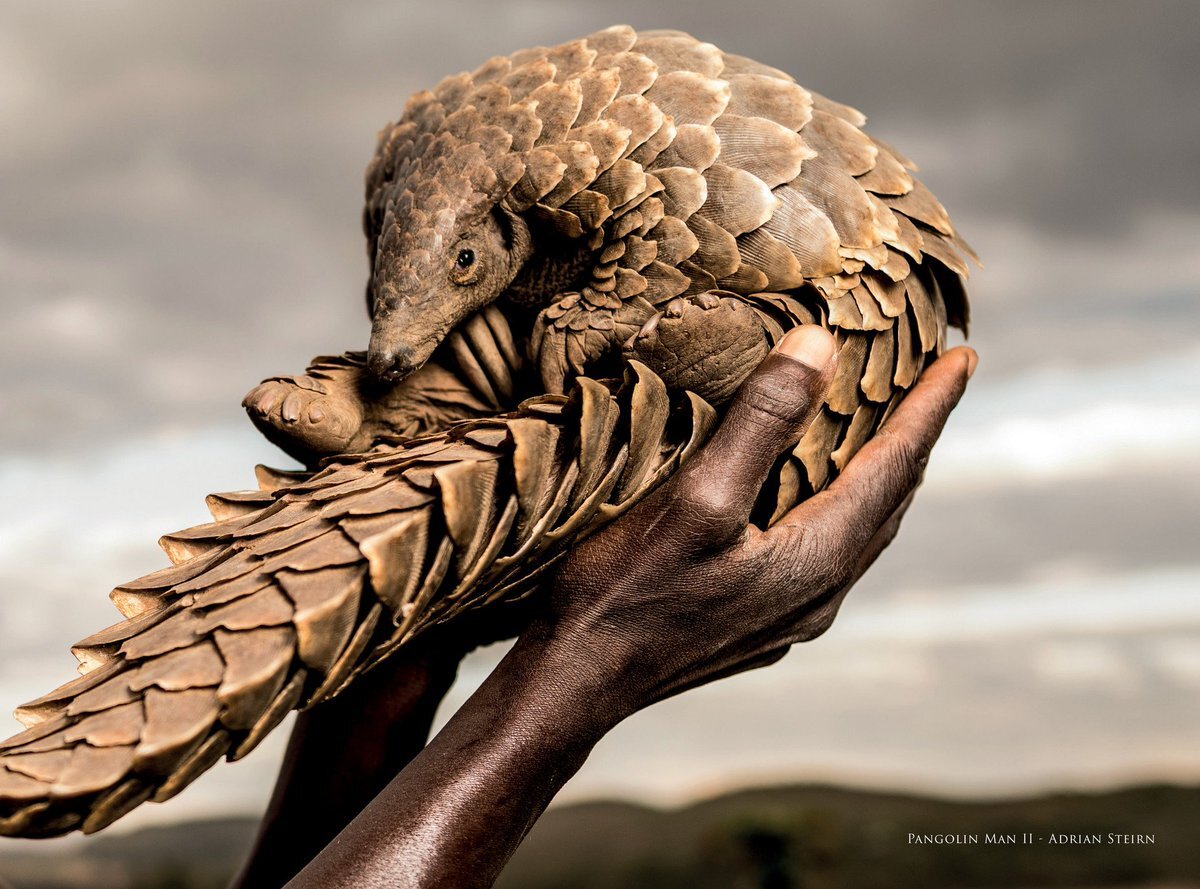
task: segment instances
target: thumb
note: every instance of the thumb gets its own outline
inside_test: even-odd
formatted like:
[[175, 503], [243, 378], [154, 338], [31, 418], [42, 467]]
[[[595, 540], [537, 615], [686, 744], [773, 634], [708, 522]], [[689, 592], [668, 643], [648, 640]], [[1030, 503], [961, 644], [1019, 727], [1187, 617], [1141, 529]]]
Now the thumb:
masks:
[[687, 469], [686, 474], [711, 490], [714, 485], [724, 488], [722, 500], [731, 506], [737, 505], [741, 526], [746, 523], [761, 486], [780, 453], [796, 444], [815, 416], [832, 381], [837, 362], [836, 345], [833, 336], [820, 325], [804, 325], [790, 331], [750, 375], [737, 392], [716, 432]]

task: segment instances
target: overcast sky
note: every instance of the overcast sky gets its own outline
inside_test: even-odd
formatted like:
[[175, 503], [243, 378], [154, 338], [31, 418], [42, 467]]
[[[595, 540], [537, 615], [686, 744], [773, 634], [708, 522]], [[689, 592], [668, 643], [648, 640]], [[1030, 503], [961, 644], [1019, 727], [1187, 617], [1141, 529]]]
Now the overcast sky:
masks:
[[[264, 375], [299, 370], [312, 354], [366, 346], [360, 178], [379, 126], [399, 114], [407, 94], [498, 53], [572, 38], [615, 22], [674, 27], [792, 72], [800, 82], [866, 112], [871, 130], [907, 152], [987, 264], [970, 285], [980, 369], [934, 458], [927, 485], [898, 542], [851, 598], [833, 631], [779, 665], [670, 701], [634, 718], [604, 741], [564, 797], [618, 794], [667, 803], [738, 783], [814, 778], [975, 794], [1155, 778], [1200, 779], [1200, 555], [1195, 544], [1200, 442], [1200, 124], [1195, 5], [1188, 3], [841, 0], [837, 3], [597, 2], [278, 3], [8, 0], [0, 17], [0, 711], [70, 677], [68, 644], [113, 620], [107, 589], [161, 564], [156, 536], [204, 519], [203, 494], [247, 485], [253, 462], [278, 460], [241, 417], [240, 396]], [[261, 806], [281, 739], [244, 763], [218, 768], [167, 808], [145, 807], [127, 825]], [[472, 660], [457, 698], [496, 658], [488, 651]]]

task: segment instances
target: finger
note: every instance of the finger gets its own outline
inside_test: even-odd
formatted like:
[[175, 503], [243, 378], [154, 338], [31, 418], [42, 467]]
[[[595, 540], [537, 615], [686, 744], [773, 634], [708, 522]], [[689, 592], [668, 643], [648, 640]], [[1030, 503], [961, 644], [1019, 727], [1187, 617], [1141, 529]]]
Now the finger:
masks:
[[860, 556], [857, 568], [852, 583], [857, 581], [875, 562], [885, 549], [893, 542], [899, 531], [902, 522], [916, 495], [915, 489], [901, 504], [896, 511], [880, 528], [872, 537]]
[[[830, 571], [829, 584], [817, 586], [813, 592], [792, 603], [799, 608], [792, 632], [787, 638], [791, 644], [809, 641], [820, 636], [831, 627], [848, 593], [895, 537], [905, 513], [914, 499], [911, 494], [874, 535], [856, 561], [839, 571]], [[795, 525], [781, 526], [777, 523], [770, 534], [763, 534], [756, 539], [757, 545], [767, 547], [773, 552], [769, 561], [786, 581], [783, 585], [786, 589], [805, 588], [814, 571], [829, 570], [824, 566], [814, 568], [811, 551], [805, 547], [806, 531]]]
[[806, 641], [828, 630], [837, 616], [844, 601], [851, 590], [895, 538], [903, 518], [914, 497], [915, 492], [905, 499], [897, 510], [875, 533], [862, 552], [847, 578], [821, 609], [812, 618], [814, 625], [804, 635], [801, 641]]
[[852, 459], [840, 476], [824, 491], [794, 508], [778, 524], [822, 524], [831, 532], [824, 540], [838, 540], [847, 547], [838, 555], [844, 559], [855, 559], [880, 528], [920, 483], [930, 453], [950, 413], [961, 397], [978, 358], [972, 350], [960, 346], [946, 353], [924, 371], [919, 381], [880, 430]]
[[838, 604], [858, 581], [874, 563], [895, 538], [898, 533], [903, 518], [913, 501], [916, 492], [912, 491], [905, 499], [898, 508], [873, 535], [862, 551], [847, 581], [842, 588], [838, 596]]
[[779, 453], [797, 443], [823, 401], [836, 366], [836, 345], [832, 336], [819, 325], [805, 325], [790, 331], [742, 384], [714, 436], [679, 475], [678, 490], [686, 498], [739, 530], [745, 527], [756, 496]]

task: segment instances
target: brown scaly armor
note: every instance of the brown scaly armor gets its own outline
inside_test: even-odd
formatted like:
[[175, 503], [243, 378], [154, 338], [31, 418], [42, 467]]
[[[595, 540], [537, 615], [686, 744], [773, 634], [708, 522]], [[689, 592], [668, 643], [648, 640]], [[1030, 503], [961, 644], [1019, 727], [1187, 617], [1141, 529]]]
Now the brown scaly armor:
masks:
[[824, 324], [838, 339], [839, 367], [825, 407], [792, 453], [779, 461], [755, 512], [762, 525], [829, 483], [911, 387], [925, 363], [942, 350], [948, 325], [966, 329], [965, 246], [906, 158], [863, 131], [863, 115], [802, 88], [784, 73], [674, 31], [641, 32], [620, 25], [564, 45], [501, 56], [412, 98], [399, 122], [384, 129], [367, 175], [365, 222], [373, 270], [367, 298], [374, 322], [369, 352], [320, 359], [302, 376], [269, 379], [245, 403], [262, 431], [309, 467], [301, 473], [260, 470], [260, 490], [210, 496], [214, 522], [162, 538], [172, 566], [117, 588], [111, 596], [126, 619], [75, 646], [82, 676], [16, 711], [27, 730], [0, 744], [0, 835], [35, 836], [99, 830], [147, 799], [167, 800], [219, 759], [244, 757], [291, 710], [321, 702], [412, 638], [475, 613], [487, 617], [526, 599], [569, 546], [637, 501], [704, 441], [725, 402], [784, 331], [799, 324]]

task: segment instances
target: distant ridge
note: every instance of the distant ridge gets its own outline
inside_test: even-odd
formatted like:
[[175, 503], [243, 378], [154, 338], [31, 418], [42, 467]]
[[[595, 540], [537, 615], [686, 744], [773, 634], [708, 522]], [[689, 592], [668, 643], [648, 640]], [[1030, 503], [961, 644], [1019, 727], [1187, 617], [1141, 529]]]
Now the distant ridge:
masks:
[[[500, 889], [893, 889], [1104, 887], [1200, 888], [1200, 787], [1153, 785], [1099, 793], [1057, 793], [1022, 799], [976, 802], [806, 785], [737, 791], [670, 811], [621, 802], [582, 803], [555, 808], [537, 825], [496, 886]], [[175, 824], [74, 843], [70, 854], [8, 853], [0, 840], [0, 872], [19, 889], [221, 889], [248, 850], [255, 826], [254, 819], [236, 818]], [[1154, 844], [988, 844], [987, 834], [1040, 836], [1154, 835]], [[978, 843], [910, 844], [908, 834], [978, 836]]]

